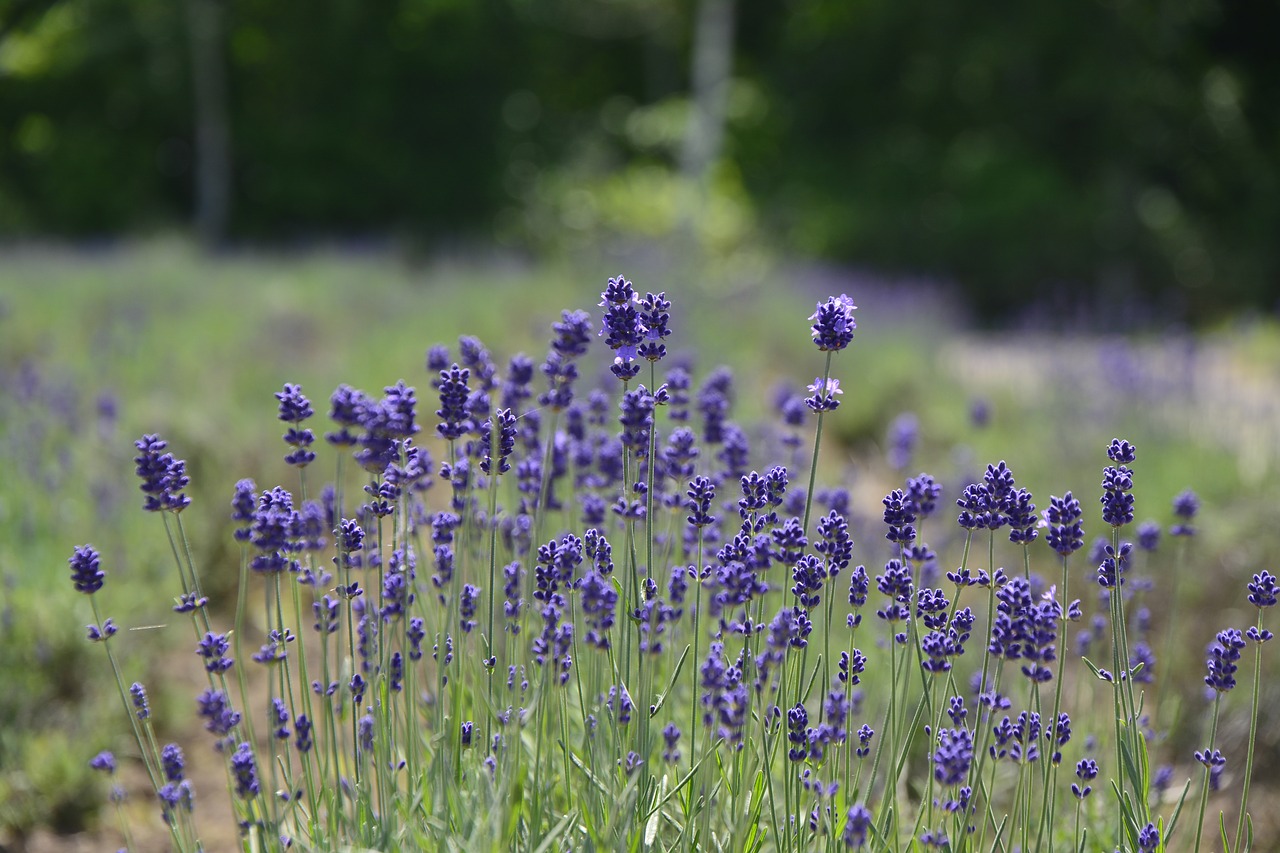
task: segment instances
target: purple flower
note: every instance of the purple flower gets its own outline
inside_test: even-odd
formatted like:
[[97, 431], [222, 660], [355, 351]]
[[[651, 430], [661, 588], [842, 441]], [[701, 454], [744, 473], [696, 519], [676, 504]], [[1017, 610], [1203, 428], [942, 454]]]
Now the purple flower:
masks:
[[804, 398], [805, 405], [812, 411], [818, 413], [836, 410], [841, 402], [835, 397], [844, 393], [840, 386], [839, 380], [834, 378], [828, 378], [824, 381], [822, 377], [815, 377], [814, 382], [806, 388], [811, 396]]
[[1061, 747], [1066, 745], [1070, 740], [1072, 736], [1070, 716], [1066, 713], [1061, 712], [1056, 722], [1052, 722], [1046, 727], [1045, 738], [1052, 742], [1054, 748], [1051, 758], [1052, 764], [1057, 765], [1062, 761]]
[[859, 565], [851, 572], [849, 594], [849, 604], [855, 608], [859, 608], [865, 604], [869, 593], [870, 581], [864, 566]]
[[1051, 548], [1060, 555], [1066, 556], [1083, 547], [1082, 507], [1069, 490], [1062, 498], [1051, 496], [1049, 506], [1045, 513], [1045, 519], [1049, 526], [1046, 540]]
[[[1099, 772], [1098, 764], [1092, 759], [1082, 759], [1076, 764], [1075, 775], [1084, 783], [1090, 782], [1096, 778]], [[1076, 798], [1081, 800], [1089, 796], [1092, 791], [1092, 786], [1087, 784], [1082, 787], [1077, 783], [1072, 783], [1071, 789]]]
[[171, 743], [163, 747], [161, 754], [161, 763], [164, 776], [169, 782], [180, 783], [183, 779], [183, 774], [185, 763], [183, 752], [177, 744]]
[[340, 601], [325, 594], [320, 600], [313, 602], [313, 611], [316, 620], [313, 624], [314, 629], [321, 634], [331, 634], [337, 631], [339, 623], [338, 609]]
[[314, 435], [310, 429], [299, 428], [299, 424], [313, 415], [314, 411], [309, 401], [303, 394], [299, 385], [285, 383], [282, 391], [274, 394], [279, 402], [278, 419], [292, 425], [284, 436], [285, 443], [294, 448], [284, 459], [287, 464], [302, 467], [315, 460], [315, 453], [308, 449], [314, 441]]
[[910, 604], [912, 599], [913, 585], [911, 570], [896, 558], [886, 562], [884, 574], [876, 576], [878, 590], [890, 599], [889, 606], [876, 611], [877, 616], [891, 623], [910, 618]]
[[99, 552], [91, 545], [86, 545], [74, 547], [73, 556], [68, 560], [71, 567], [71, 579], [77, 591], [86, 594], [92, 594], [101, 589], [106, 575], [100, 568], [100, 561]]
[[[499, 441], [497, 457], [497, 474], [505, 473], [510, 470], [508, 459], [514, 449], [516, 433], [516, 419], [511, 409], [500, 409], [494, 416]], [[485, 425], [481, 433], [480, 448], [482, 459], [480, 466], [483, 473], [490, 474], [493, 454], [491, 447], [492, 435], [495, 430], [495, 422], [492, 418]]]
[[680, 753], [676, 748], [678, 742], [681, 736], [681, 730], [673, 723], [669, 723], [663, 728], [662, 733], [664, 740], [664, 750], [662, 756], [664, 761], [668, 763], [674, 763], [678, 761], [680, 757]]
[[470, 391], [467, 385], [471, 372], [455, 363], [447, 370], [441, 371], [439, 392], [441, 407], [435, 414], [441, 421], [437, 428], [439, 435], [447, 440], [454, 440], [466, 434], [470, 429], [467, 403]]
[[666, 348], [663, 342], [670, 334], [668, 325], [670, 317], [668, 312], [672, 305], [665, 297], [665, 292], [654, 294], [650, 292], [639, 302], [639, 322], [643, 332], [643, 341], [637, 351], [639, 356], [655, 363], [666, 355]]
[[508, 366], [507, 375], [502, 385], [501, 407], [516, 411], [520, 409], [522, 403], [533, 395], [529, 387], [535, 373], [535, 364], [533, 360], [521, 352], [511, 357]]
[[222, 691], [210, 689], [203, 692], [197, 697], [198, 711], [199, 716], [205, 720], [205, 728], [216, 736], [225, 737], [238, 725], [241, 719], [241, 715], [231, 707], [226, 695]]
[[1155, 659], [1153, 651], [1146, 643], [1136, 642], [1131, 651], [1129, 662], [1129, 672], [1135, 683], [1148, 684], [1154, 683], [1155, 672], [1154, 671]]
[[460, 627], [464, 633], [469, 633], [476, 625], [475, 617], [478, 601], [479, 588], [471, 584], [464, 584], [459, 599]]
[[1136, 449], [1128, 440], [1112, 439], [1108, 449], [1108, 458], [1112, 461], [1122, 465], [1132, 464], [1136, 458]]
[[560, 321], [553, 323], [552, 327], [555, 337], [551, 345], [552, 351], [568, 359], [573, 359], [585, 354], [589, 346], [591, 327], [591, 320], [587, 312], [579, 310], [575, 311], [564, 310]]
[[1133, 446], [1126, 441], [1113, 439], [1108, 449], [1108, 457], [1119, 464], [1105, 467], [1102, 485], [1104, 492], [1100, 499], [1103, 509], [1103, 520], [1115, 528], [1132, 522], [1134, 517], [1134, 499], [1130, 492], [1133, 487], [1133, 473], [1126, 465], [1134, 460], [1136, 452]]
[[130, 686], [131, 701], [136, 715], [139, 720], [147, 720], [150, 716], [150, 711], [148, 698], [144, 687], [141, 683], [135, 682]]
[[605, 310], [599, 334], [605, 337], [605, 343], [616, 353], [611, 370], [619, 379], [626, 381], [637, 375], [640, 367], [635, 362], [638, 356], [638, 347], [645, 339], [645, 330], [640, 317], [639, 299], [630, 282], [621, 276], [608, 279], [600, 304]]
[[1118, 551], [1108, 544], [1103, 547], [1104, 558], [1098, 568], [1097, 575], [1099, 585], [1106, 589], [1110, 589], [1124, 584], [1124, 575], [1129, 566], [1132, 550], [1132, 543], [1122, 542]]
[[258, 796], [260, 790], [255, 759], [251, 746], [246, 742], [241, 742], [230, 760], [231, 768], [235, 781], [237, 794], [243, 798], [247, 799]]
[[372, 402], [363, 392], [342, 383], [332, 394], [330, 400], [330, 419], [339, 426], [339, 431], [326, 433], [326, 440], [336, 447], [352, 447], [358, 442], [358, 438], [349, 428], [360, 426], [365, 411]]
[[367, 753], [372, 751], [375, 737], [375, 721], [372, 715], [367, 714], [358, 720], [357, 725], [357, 733], [359, 745], [362, 751]]
[[1173, 512], [1180, 521], [1170, 526], [1169, 531], [1170, 536], [1191, 536], [1195, 535], [1195, 529], [1190, 523], [1195, 517], [1199, 509], [1200, 503], [1198, 498], [1194, 491], [1187, 489], [1173, 499]]
[[497, 386], [497, 369], [489, 353], [480, 339], [474, 336], [463, 335], [459, 339], [459, 358], [460, 364], [471, 371], [481, 389], [486, 395]]
[[686, 493], [688, 499], [684, 505], [692, 512], [687, 518], [688, 523], [696, 528], [703, 528], [715, 523], [716, 517], [710, 512], [716, 493], [716, 485], [707, 477], [699, 476], [692, 480]]
[[1259, 608], [1273, 607], [1277, 602], [1277, 577], [1265, 570], [1260, 573], [1254, 574], [1248, 585], [1248, 602]]
[[304, 754], [310, 751], [313, 745], [312, 734], [313, 725], [305, 714], [299, 713], [295, 721], [295, 745], [299, 753]]
[[1208, 672], [1204, 680], [1208, 686], [1219, 693], [1226, 692], [1234, 688], [1236, 682], [1234, 676], [1238, 668], [1236, 664], [1241, 658], [1240, 650], [1245, 647], [1244, 637], [1238, 629], [1225, 629], [1217, 634], [1214, 642], [1210, 644], [1207, 652], [1206, 665]]
[[[450, 363], [449, 350], [447, 346], [438, 343], [431, 346], [427, 352], [425, 362], [425, 367], [428, 372], [437, 374], [448, 367]], [[438, 385], [432, 386], [438, 389]]]
[[899, 489], [895, 489], [881, 501], [884, 506], [883, 521], [888, 527], [887, 540], [904, 546], [916, 541], [916, 531], [913, 525], [916, 520], [912, 505], [908, 501], [903, 491]]
[[872, 823], [872, 813], [863, 805], [858, 803], [849, 808], [842, 838], [847, 848], [862, 848], [866, 844], [868, 832]]
[[105, 773], [109, 775], [114, 773], [117, 768], [116, 760], [113, 754], [109, 751], [102, 751], [95, 756], [90, 760], [89, 765], [92, 769]]
[[859, 746], [855, 751], [855, 755], [859, 758], [864, 758], [869, 754], [871, 741], [874, 736], [874, 731], [869, 725], [865, 724], [858, 729], [857, 734], [859, 741]]
[[637, 388], [625, 393], [620, 403], [621, 440], [624, 447], [629, 448], [636, 458], [647, 458], [649, 437], [653, 424], [654, 398], [642, 384]]
[[919, 518], [926, 518], [934, 512], [939, 498], [942, 492], [942, 487], [930, 474], [922, 473], [916, 477], [908, 478], [906, 482], [905, 494], [906, 502], [912, 512]]
[[1038, 519], [1035, 513], [1036, 508], [1030, 492], [1023, 488], [1010, 495], [1005, 508], [1006, 520], [1010, 528], [1009, 540], [1014, 543], [1028, 544], [1038, 537], [1037, 525]]
[[906, 469], [910, 464], [919, 436], [919, 421], [913, 413], [907, 412], [896, 417], [889, 425], [887, 440], [887, 457], [889, 465], [896, 470], [900, 471]]
[[241, 479], [236, 483], [231, 503], [232, 509], [231, 519], [238, 524], [234, 534], [235, 541], [245, 542], [250, 540], [251, 534], [251, 525], [255, 518], [255, 512], [258, 500], [255, 492], [256, 486], [252, 479]]
[[1005, 462], [1001, 461], [996, 465], [988, 465], [981, 484], [975, 483], [966, 487], [961, 497], [956, 502], [961, 509], [958, 519], [959, 525], [966, 530], [983, 529], [995, 530], [1007, 524], [1007, 515], [1016, 496], [1014, 477]]
[[1146, 551], [1155, 551], [1158, 547], [1161, 531], [1160, 525], [1156, 522], [1152, 520], [1147, 520], [1138, 525], [1137, 532], [1137, 543], [1140, 548]]
[[988, 749], [990, 756], [997, 760], [1007, 757], [1012, 761], [1018, 764], [1037, 761], [1039, 757], [1038, 741], [1041, 736], [1040, 714], [1033, 712], [1022, 711], [1015, 722], [1005, 715], [1001, 722], [992, 727], [994, 742]]
[[1221, 750], [1217, 749], [1210, 750], [1207, 749], [1203, 750], [1198, 750], [1194, 752], [1194, 758], [1206, 767], [1212, 770], [1220, 770], [1225, 767], [1227, 761]]
[[1139, 850], [1143, 853], [1154, 853], [1160, 845], [1160, 833], [1154, 824], [1148, 822], [1139, 833], [1138, 838], [1138, 842]]
[[973, 733], [967, 728], [942, 729], [938, 733], [938, 745], [933, 755], [935, 781], [945, 786], [959, 785], [967, 778], [974, 754]]
[[292, 561], [289, 555], [298, 549], [296, 538], [301, 522], [300, 514], [293, 508], [292, 495], [280, 486], [261, 493], [250, 530], [250, 542], [259, 553], [250, 561], [250, 567], [255, 571], [265, 573], [278, 573], [290, 568]]
[[788, 756], [789, 760], [793, 762], [803, 761], [808, 755], [807, 747], [809, 740], [807, 732], [808, 717], [806, 710], [802, 704], [798, 703], [787, 712], [788, 740], [792, 745], [789, 749]]
[[840, 514], [833, 510], [818, 521], [818, 530], [819, 540], [815, 546], [816, 551], [824, 557], [828, 576], [832, 578], [838, 576], [839, 572], [848, 567], [851, 558], [854, 543], [849, 534], [847, 520]]
[[606, 579], [594, 571], [590, 571], [583, 579], [579, 586], [582, 610], [589, 628], [585, 637], [587, 643], [601, 650], [607, 650], [610, 646], [608, 633], [615, 623], [615, 610], [618, 598], [617, 592]]
[[151, 434], [144, 436], [134, 443], [140, 454], [135, 459], [137, 475], [142, 479], [141, 489], [144, 494], [144, 510], [152, 512], [161, 511], [179, 512], [190, 504], [190, 499], [181, 492], [190, 482], [185, 473], [185, 462], [174, 457], [172, 453], [164, 452], [168, 444], [157, 435]]
[[162, 817], [166, 824], [172, 824], [175, 813], [181, 807], [188, 812], [192, 811], [194, 803], [194, 793], [190, 781], [183, 780], [179, 782], [170, 782], [161, 787], [156, 793], [162, 804]]
[[812, 339], [821, 351], [838, 351], [846, 348], [852, 340], [856, 324], [853, 312], [857, 308], [846, 294], [829, 297], [825, 303], [819, 303], [814, 314], [808, 318], [812, 322], [811, 331]]
[[205, 635], [199, 642], [197, 648], [197, 654], [204, 659], [204, 665], [207, 671], [211, 673], [224, 672], [232, 667], [234, 660], [225, 654], [230, 650], [230, 641], [226, 635], [207, 631]]
[[627, 776], [632, 775], [644, 762], [642, 758], [634, 751], [629, 751], [624, 759], [618, 759], [618, 765], [622, 767]]

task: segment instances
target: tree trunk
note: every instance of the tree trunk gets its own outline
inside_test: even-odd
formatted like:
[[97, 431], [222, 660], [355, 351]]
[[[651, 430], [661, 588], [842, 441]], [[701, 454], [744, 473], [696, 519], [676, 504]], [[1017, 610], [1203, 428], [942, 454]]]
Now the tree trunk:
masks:
[[231, 205], [231, 148], [227, 98], [227, 75], [224, 51], [222, 0], [186, 0], [191, 49], [191, 63], [195, 132], [194, 161], [194, 224], [201, 243], [207, 248], [216, 248], [226, 237]]
[[700, 0], [695, 23], [692, 63], [692, 94], [691, 111], [685, 135], [681, 159], [681, 171], [687, 177], [705, 185], [710, 170], [720, 155], [723, 143], [733, 55], [734, 0]]

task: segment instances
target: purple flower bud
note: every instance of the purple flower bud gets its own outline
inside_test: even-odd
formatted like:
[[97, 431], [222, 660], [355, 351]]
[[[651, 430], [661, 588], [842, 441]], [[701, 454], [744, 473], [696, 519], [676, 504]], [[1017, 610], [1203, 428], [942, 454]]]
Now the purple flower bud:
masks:
[[92, 594], [96, 592], [102, 587], [105, 577], [105, 572], [101, 571], [99, 553], [90, 545], [76, 546], [69, 561], [71, 568], [71, 579], [77, 591], [86, 594]]

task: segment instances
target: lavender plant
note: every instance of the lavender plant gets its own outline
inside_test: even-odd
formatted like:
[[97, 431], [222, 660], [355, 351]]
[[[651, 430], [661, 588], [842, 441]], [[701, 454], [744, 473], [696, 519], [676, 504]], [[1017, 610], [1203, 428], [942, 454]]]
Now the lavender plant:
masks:
[[[1102, 612], [1088, 642], [1110, 654], [1110, 666], [1082, 665], [1067, 630], [1087, 616], [1069, 560], [1085, 543], [1084, 509], [1068, 490], [1041, 513], [1003, 460], [959, 492], [954, 529], [936, 519], [944, 486], [925, 472], [894, 485], [882, 502], [880, 536], [858, 518], [846, 490], [818, 487], [824, 420], [840, 408], [832, 357], [853, 342], [855, 306], [845, 294], [822, 302], [808, 320], [823, 365], [802, 403], [787, 395], [773, 424], [751, 430], [733, 421], [734, 379], [726, 368], [709, 371], [691, 402], [692, 364], [664, 367], [673, 309], [665, 293], [641, 295], [621, 276], [609, 279], [599, 303], [610, 383], [581, 393], [578, 368], [590, 354], [591, 317], [567, 310], [554, 325], [538, 391], [532, 358], [515, 354], [504, 375], [478, 338], [432, 347], [426, 358], [439, 405], [433, 430], [419, 423], [417, 392], [401, 380], [375, 397], [343, 385], [330, 396], [331, 431], [316, 443], [311, 401], [292, 383], [276, 394], [290, 481], [259, 491], [253, 479], [237, 482], [230, 503], [241, 573], [233, 625], [216, 624], [185, 527], [187, 468], [155, 434], [136, 442], [145, 510], [157, 514], [176, 569], [174, 611], [187, 617], [205, 683], [194, 704], [224, 771], [244, 849], [505, 849], [928, 850], [1173, 849], [1193, 833], [1153, 798], [1144, 692], [1154, 661], [1147, 645], [1132, 641], [1130, 546], [1120, 535], [1133, 520], [1133, 444], [1113, 439], [1102, 481], [1102, 523], [1112, 530], [1095, 563]], [[140, 759], [174, 850], [202, 850], [200, 814], [179, 746], [158, 747], [144, 686], [127, 687], [113, 648], [122, 640], [93, 597], [106, 578], [96, 550], [82, 545], [70, 559], [73, 587], [91, 599], [90, 640], [104, 645]], [[1231, 689], [1246, 639], [1256, 643], [1252, 719], [1257, 717], [1263, 610], [1276, 604], [1276, 578], [1263, 571], [1248, 585], [1258, 624], [1217, 634], [1205, 682], [1215, 692], [1194, 843], [1199, 848], [1208, 789], [1225, 759], [1215, 744], [1221, 696]], [[1248, 801], [1256, 732], [1251, 731], [1233, 850], [1249, 848]], [[812, 413], [813, 444], [805, 490], [794, 489], [799, 430]], [[895, 428], [895, 471], [918, 453], [921, 424]], [[1056, 558], [1053, 583], [1032, 569]], [[941, 576], [939, 565], [958, 550], [958, 565]], [[925, 542], [955, 542], [943, 557]]]

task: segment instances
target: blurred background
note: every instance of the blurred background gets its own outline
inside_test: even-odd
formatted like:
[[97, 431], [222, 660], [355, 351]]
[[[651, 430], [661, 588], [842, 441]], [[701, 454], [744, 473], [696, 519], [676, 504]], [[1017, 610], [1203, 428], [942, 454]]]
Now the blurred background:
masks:
[[[173, 585], [164, 531], [138, 507], [132, 440], [159, 431], [190, 467], [194, 505], [184, 516], [220, 618], [227, 619], [238, 561], [225, 506], [238, 478], [287, 483], [272, 393], [299, 381], [321, 412], [338, 382], [374, 391], [401, 378], [418, 387], [422, 422], [435, 410], [423, 354], [466, 333], [488, 342], [499, 365], [519, 350], [539, 359], [561, 308], [594, 308], [606, 276], [626, 272], [640, 290], [667, 290], [674, 302], [672, 347], [702, 379], [720, 362], [731, 365], [741, 390], [735, 417], [757, 424], [822, 369], [804, 322], [816, 299], [847, 291], [859, 305], [859, 335], [838, 373], [847, 392], [829, 430], [827, 479], [855, 487], [860, 542], [878, 542], [878, 498], [920, 469], [940, 477], [946, 507], [988, 462], [1005, 459], [1038, 501], [1074, 489], [1098, 533], [1096, 498], [1106, 441], [1120, 434], [1138, 443], [1138, 517], [1168, 530], [1173, 496], [1192, 487], [1204, 502], [1197, 537], [1144, 553], [1157, 636], [1176, 636], [1179, 652], [1153, 666], [1162, 694], [1153, 759], [1187, 777], [1204, 734], [1201, 649], [1220, 627], [1248, 625], [1243, 583], [1280, 556], [1280, 171], [1280, 4], [1198, 0], [1086, 0], [1067, 4], [943, 4], [906, 0], [0, 0], [0, 684], [0, 850], [115, 849], [102, 782], [86, 766], [100, 748], [129, 749], [98, 649], [83, 640], [88, 605], [66, 583], [72, 546], [91, 541], [103, 551], [105, 612], [135, 628], [113, 641], [130, 676], [150, 685], [159, 725], [212, 773], [206, 827], [217, 824], [219, 770], [191, 713], [197, 673], [166, 597], [137, 594]], [[1260, 797], [1280, 797], [1280, 688], [1270, 688], [1257, 771]], [[144, 778], [132, 779], [130, 815], [164, 839]], [[1175, 584], [1195, 616], [1175, 631], [1163, 623]], [[1241, 695], [1223, 747], [1242, 754]]]
[[1280, 21], [1276, 4], [1177, 0], [1089, 0], [1084, 3], [941, 5], [914, 0], [406, 0], [309, 4], [259, 0], [0, 0], [0, 234], [99, 242], [188, 228], [208, 247], [307, 245], [320, 241], [430, 253], [446, 248], [537, 254], [664, 240], [733, 263], [734, 275], [760, 278], [769, 253], [953, 283], [981, 323], [1000, 323], [1050, 304], [1054, 319], [1145, 317], [1203, 323], [1245, 308], [1275, 311], [1280, 290], [1280, 62], [1271, 45]]

